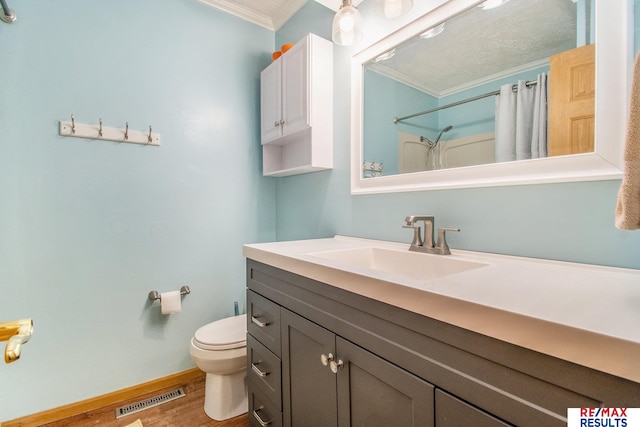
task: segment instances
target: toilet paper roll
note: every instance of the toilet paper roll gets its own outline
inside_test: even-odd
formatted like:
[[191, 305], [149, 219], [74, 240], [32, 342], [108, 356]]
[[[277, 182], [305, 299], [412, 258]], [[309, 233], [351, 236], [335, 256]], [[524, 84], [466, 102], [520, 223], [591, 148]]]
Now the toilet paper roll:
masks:
[[180, 291], [174, 291], [170, 292], [160, 293], [161, 311], [163, 315], [177, 313], [181, 312], [181, 296]]

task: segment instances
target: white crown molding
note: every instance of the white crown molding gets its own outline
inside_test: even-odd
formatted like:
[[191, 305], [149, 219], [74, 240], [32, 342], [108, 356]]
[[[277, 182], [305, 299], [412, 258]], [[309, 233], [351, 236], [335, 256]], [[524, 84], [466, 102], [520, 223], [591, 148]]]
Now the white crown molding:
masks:
[[434, 89], [426, 87], [420, 82], [407, 76], [406, 74], [399, 72], [379, 63], [372, 63], [367, 66], [368, 70], [372, 71], [403, 84], [437, 98], [439, 97], [439, 93]]
[[[256, 9], [235, 3], [231, 0], [198, 0], [202, 3], [211, 6], [272, 31], [276, 31], [294, 15], [300, 8], [306, 4], [308, 0], [283, 0], [283, 4], [281, 8], [274, 13], [273, 16], [263, 13], [258, 12]], [[342, 0], [314, 0], [317, 2], [334, 11], [338, 10]], [[352, 0], [353, 6], [357, 6], [364, 0]]]
[[287, 2], [273, 17], [259, 12], [251, 8], [237, 4], [229, 0], [198, 0], [202, 3], [211, 6], [272, 31], [276, 31], [309, 0], [292, 0]]
[[256, 12], [255, 11], [240, 5], [234, 4], [226, 0], [199, 0], [200, 2], [236, 16], [253, 23], [273, 31], [274, 30], [273, 23], [270, 17]]
[[404, 74], [391, 69], [382, 64], [370, 64], [367, 69], [423, 92], [433, 97], [440, 98], [460, 92], [516, 74], [532, 70], [549, 65], [549, 58], [545, 58], [540, 60], [509, 69], [489, 76], [441, 91], [439, 91], [427, 87], [422, 83], [408, 77]]
[[279, 29], [285, 23], [303, 6], [305, 5], [308, 0], [289, 0], [273, 17], [273, 23], [274, 31]]
[[544, 58], [539, 60], [508, 69], [492, 75], [473, 81], [468, 82], [462, 85], [450, 88], [441, 92], [439, 97], [447, 96], [470, 89], [477, 86], [488, 83], [517, 74], [529, 71], [546, 66], [549, 66], [550, 60], [549, 58]]

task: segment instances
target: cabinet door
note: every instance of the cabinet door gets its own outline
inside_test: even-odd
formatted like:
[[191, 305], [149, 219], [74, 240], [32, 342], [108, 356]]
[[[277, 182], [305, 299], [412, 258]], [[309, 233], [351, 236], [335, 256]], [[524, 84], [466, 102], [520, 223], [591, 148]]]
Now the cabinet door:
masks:
[[329, 368], [321, 363], [321, 355], [335, 354], [335, 335], [327, 330], [283, 308], [281, 312], [282, 336], [282, 369], [283, 417], [285, 426], [325, 427], [337, 426], [336, 377]]
[[282, 69], [280, 60], [276, 60], [261, 72], [261, 140], [263, 143], [281, 136], [282, 104], [282, 94], [281, 79]]
[[338, 363], [342, 362], [342, 366], [337, 372], [339, 427], [386, 427], [393, 426], [414, 427], [419, 426], [430, 427], [434, 425], [434, 387], [423, 380], [340, 337], [336, 337], [336, 356]]
[[309, 119], [309, 45], [310, 41], [307, 37], [303, 42], [297, 44], [288, 51], [281, 57], [282, 63], [282, 93], [283, 127], [282, 131], [284, 135], [295, 133], [310, 126]]

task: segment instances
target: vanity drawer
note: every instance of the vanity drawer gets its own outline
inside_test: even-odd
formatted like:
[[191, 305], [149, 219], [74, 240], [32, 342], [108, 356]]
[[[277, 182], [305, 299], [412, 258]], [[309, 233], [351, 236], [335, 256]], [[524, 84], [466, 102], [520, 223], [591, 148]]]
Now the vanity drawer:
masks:
[[281, 354], [280, 321], [280, 309], [278, 305], [256, 293], [248, 290], [247, 293], [247, 305], [248, 309], [247, 322], [248, 324], [247, 329], [249, 333], [280, 358]]
[[510, 425], [471, 405], [441, 390], [436, 390], [435, 397], [435, 415], [437, 427], [456, 426], [463, 426], [467, 425], [477, 427], [509, 427]]
[[249, 402], [249, 414], [248, 412], [249, 422], [251, 427], [263, 427], [268, 425], [270, 427], [282, 427], [283, 423], [282, 413], [270, 399], [266, 398], [261, 389], [255, 386], [255, 383], [249, 379], [249, 394], [248, 398]]
[[282, 405], [281, 370], [281, 360], [268, 349], [252, 336], [248, 333], [247, 338], [247, 375], [252, 384], [261, 389], [265, 396], [269, 398], [276, 406], [280, 410]]

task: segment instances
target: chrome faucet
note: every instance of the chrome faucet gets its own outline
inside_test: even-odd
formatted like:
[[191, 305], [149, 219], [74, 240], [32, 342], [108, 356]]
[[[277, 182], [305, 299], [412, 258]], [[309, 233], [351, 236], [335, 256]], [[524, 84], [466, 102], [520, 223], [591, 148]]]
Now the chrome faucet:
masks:
[[[422, 252], [427, 253], [445, 255], [451, 254], [450, 250], [446, 241], [446, 231], [453, 231], [459, 232], [461, 229], [453, 228], [438, 228], [438, 240], [434, 246], [434, 216], [412, 215], [405, 218], [406, 225], [402, 228], [411, 228], [414, 232], [413, 240], [409, 248], [410, 251]], [[420, 221], [424, 221], [424, 234], [421, 233], [421, 227], [415, 224]]]

